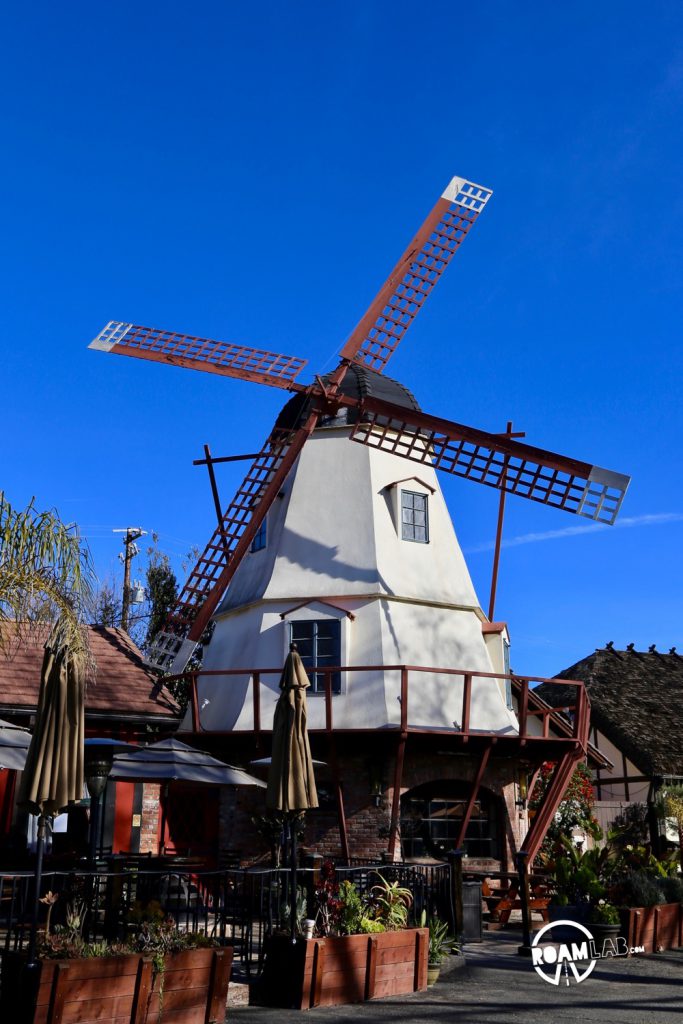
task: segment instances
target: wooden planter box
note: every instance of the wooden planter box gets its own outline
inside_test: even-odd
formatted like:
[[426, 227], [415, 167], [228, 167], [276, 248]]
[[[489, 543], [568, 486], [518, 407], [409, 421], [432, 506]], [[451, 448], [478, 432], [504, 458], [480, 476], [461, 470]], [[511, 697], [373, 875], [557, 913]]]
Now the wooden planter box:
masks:
[[31, 996], [31, 983], [25, 973], [26, 955], [18, 953], [3, 953], [1, 1019], [8, 1022], [39, 1024], [147, 1024], [209, 1024], [224, 1021], [233, 951], [229, 947], [218, 949], [197, 949], [166, 956], [164, 972], [154, 976], [152, 958], [135, 955], [82, 959], [40, 961], [35, 981], [38, 993]]
[[644, 908], [630, 908], [622, 911], [622, 932], [629, 947], [644, 946], [646, 954], [683, 946], [683, 904], [665, 904]]
[[285, 937], [275, 936], [269, 941], [264, 969], [263, 996], [269, 1005], [302, 1009], [351, 1003], [427, 990], [428, 929], [420, 928], [382, 933], [300, 940], [294, 945]]

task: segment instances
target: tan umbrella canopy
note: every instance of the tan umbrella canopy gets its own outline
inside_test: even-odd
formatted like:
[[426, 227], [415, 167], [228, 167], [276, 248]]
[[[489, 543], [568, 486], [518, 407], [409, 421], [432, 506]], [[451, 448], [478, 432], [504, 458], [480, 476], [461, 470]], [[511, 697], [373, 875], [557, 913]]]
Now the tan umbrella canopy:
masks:
[[289, 897], [291, 941], [296, 942], [297, 874], [297, 819], [308, 809], [318, 807], [318, 801], [307, 729], [306, 689], [311, 685], [295, 644], [291, 644], [279, 684], [281, 692], [275, 708], [273, 724], [272, 756], [268, 777], [266, 804], [270, 810], [283, 812], [285, 820], [284, 836], [289, 845], [290, 880]]
[[292, 644], [279, 683], [281, 693], [275, 708], [273, 724], [272, 757], [268, 777], [266, 804], [269, 809], [295, 813], [319, 806], [307, 729], [306, 689], [311, 685], [296, 646]]
[[52, 638], [46, 643], [41, 676], [41, 685], [35, 724], [19, 790], [18, 802], [33, 813], [43, 816], [53, 814], [82, 797], [84, 777], [84, 658], [80, 652], [76, 652], [68, 645]]
[[84, 703], [86, 652], [77, 642], [69, 643], [63, 630], [55, 627], [45, 646], [36, 719], [18, 794], [18, 803], [38, 816], [34, 904], [28, 950], [28, 967], [34, 970], [39, 900], [41, 893], [42, 865], [46, 828], [46, 818], [82, 797], [84, 777]]

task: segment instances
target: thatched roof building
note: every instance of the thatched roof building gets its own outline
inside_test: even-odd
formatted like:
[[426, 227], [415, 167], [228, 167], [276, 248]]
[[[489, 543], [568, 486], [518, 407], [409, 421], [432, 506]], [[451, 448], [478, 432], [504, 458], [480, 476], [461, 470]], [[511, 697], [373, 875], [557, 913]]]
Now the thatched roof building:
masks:
[[[637, 652], [630, 644], [627, 650], [617, 650], [609, 644], [556, 675], [556, 678], [583, 680], [591, 702], [591, 725], [606, 737], [645, 775], [652, 777], [683, 776], [683, 657], [673, 650], [666, 655], [651, 648], [648, 652]], [[535, 692], [553, 706], [570, 703], [569, 688], [541, 686]]]

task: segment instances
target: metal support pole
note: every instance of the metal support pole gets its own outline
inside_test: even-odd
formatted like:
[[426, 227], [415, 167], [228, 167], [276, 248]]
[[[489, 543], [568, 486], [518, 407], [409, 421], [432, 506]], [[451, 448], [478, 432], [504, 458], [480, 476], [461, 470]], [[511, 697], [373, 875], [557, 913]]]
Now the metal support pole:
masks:
[[449, 851], [448, 856], [451, 872], [451, 899], [454, 933], [457, 941], [461, 943], [464, 929], [463, 888], [463, 871], [462, 862], [465, 851], [464, 847]]
[[522, 956], [531, 956], [530, 900], [528, 865], [528, 853], [523, 850], [518, 853], [516, 858], [519, 884], [519, 894], [522, 918], [522, 924], [523, 938], [522, 945], [518, 947], [518, 954]]
[[289, 820], [290, 844], [290, 882], [291, 886], [290, 893], [290, 938], [292, 945], [296, 944], [297, 938], [297, 866], [298, 853], [297, 848], [297, 838], [296, 815], [291, 813]]
[[214, 460], [212, 458], [208, 444], [204, 444], [205, 460], [193, 464], [206, 464], [208, 472], [213, 501], [217, 519], [218, 526], [223, 542], [224, 549], [227, 554], [228, 548], [228, 542], [223, 523], [223, 517], [215, 474], [213, 467]]
[[91, 795], [89, 847], [89, 868], [95, 872], [97, 859], [97, 850], [100, 836], [99, 836], [101, 825], [101, 808], [102, 794], [98, 793], [95, 795]]
[[[493, 621], [494, 617], [495, 604], [498, 576], [504, 517], [506, 494], [504, 483], [509, 459], [506, 455], [503, 465], [503, 472], [501, 480], [501, 487], [496, 537], [495, 543], [488, 617], [489, 621]], [[513, 421], [508, 421], [506, 430], [503, 436], [507, 438], [517, 438], [526, 436], [524, 432], [513, 432]]]
[[35, 889], [28, 948], [28, 960], [27, 967], [38, 967], [35, 955], [36, 950], [40, 892], [42, 877], [44, 848], [47, 829], [47, 817], [41, 813], [38, 817], [37, 831], [36, 860], [34, 879]]
[[495, 543], [489, 604], [488, 617], [491, 622], [494, 620], [494, 615], [497, 586], [504, 517], [506, 494], [505, 490], [501, 490], [499, 501], [499, 506], [498, 519]]

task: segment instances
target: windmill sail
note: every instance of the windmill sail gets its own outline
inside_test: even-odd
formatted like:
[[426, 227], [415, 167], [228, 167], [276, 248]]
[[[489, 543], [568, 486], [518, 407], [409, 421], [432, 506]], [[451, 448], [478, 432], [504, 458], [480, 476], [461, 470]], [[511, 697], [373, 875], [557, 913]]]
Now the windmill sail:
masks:
[[352, 432], [352, 440], [449, 473], [610, 525], [614, 523], [630, 481], [629, 477], [491, 433], [411, 411], [382, 401], [368, 399], [361, 402], [361, 412]]
[[157, 668], [178, 673], [184, 670], [199, 642], [212, 614], [248, 548], [303, 445], [317, 423], [318, 413], [313, 411], [304, 425], [295, 432], [275, 428], [269, 436], [209, 541], [183, 588], [163, 630], [157, 635], [147, 656], [148, 663]]
[[291, 390], [293, 381], [306, 364], [306, 360], [241, 345], [196, 337], [179, 333], [114, 321], [110, 321], [89, 345], [92, 349], [195, 369]]
[[382, 371], [436, 283], [492, 195], [491, 190], [454, 176], [428, 216], [380, 291], [342, 349], [340, 357], [361, 363], [377, 371]]

